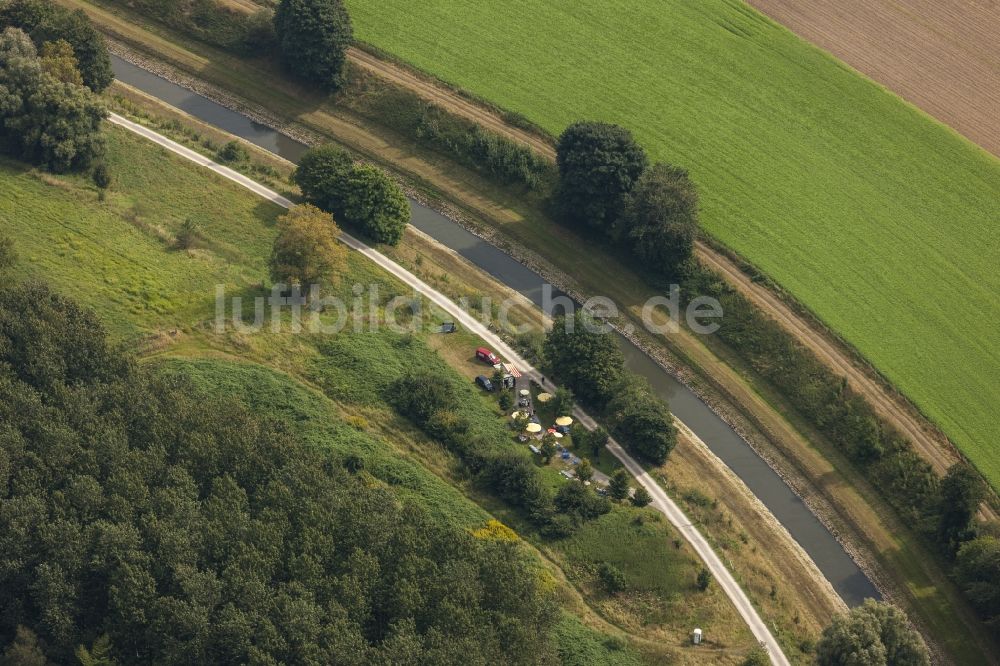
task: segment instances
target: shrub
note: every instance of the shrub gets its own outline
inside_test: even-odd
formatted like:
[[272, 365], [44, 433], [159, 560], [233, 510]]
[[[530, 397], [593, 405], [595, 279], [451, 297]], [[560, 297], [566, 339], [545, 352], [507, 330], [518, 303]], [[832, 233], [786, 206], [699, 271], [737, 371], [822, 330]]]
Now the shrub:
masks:
[[653, 498], [647, 489], [641, 485], [636, 488], [631, 499], [633, 505], [638, 508], [642, 508], [648, 505], [652, 502]]
[[699, 590], [703, 592], [707, 590], [712, 580], [712, 574], [707, 568], [703, 568], [698, 572], [696, 583]]
[[92, 173], [92, 179], [95, 185], [101, 190], [105, 190], [110, 187], [112, 180], [108, 167], [104, 162], [99, 162], [94, 167]]
[[187, 218], [181, 225], [175, 239], [175, 246], [179, 249], [187, 250], [191, 248], [200, 236], [201, 231], [200, 225], [191, 218]]
[[926, 646], [920, 636], [910, 625], [902, 611], [888, 604], [868, 599], [862, 605], [836, 617], [824, 631], [816, 647], [816, 661], [819, 666], [840, 666], [844, 664], [862, 664], [873, 666], [929, 666], [930, 660]]
[[235, 164], [247, 162], [250, 158], [249, 152], [242, 142], [236, 140], [232, 140], [225, 144], [217, 152], [217, 160], [225, 164]]
[[625, 573], [615, 565], [605, 562], [600, 565], [598, 571], [598, 576], [603, 586], [608, 593], [613, 595], [623, 592], [627, 587], [627, 579]]

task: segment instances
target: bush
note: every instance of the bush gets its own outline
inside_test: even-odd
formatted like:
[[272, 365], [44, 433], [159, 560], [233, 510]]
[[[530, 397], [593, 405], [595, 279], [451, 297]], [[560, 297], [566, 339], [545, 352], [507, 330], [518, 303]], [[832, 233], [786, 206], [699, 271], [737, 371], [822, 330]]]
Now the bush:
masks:
[[179, 249], [185, 250], [191, 248], [200, 236], [201, 230], [200, 226], [192, 218], [187, 218], [182, 224], [175, 238], [175, 246]]
[[698, 589], [703, 592], [707, 591], [712, 579], [712, 574], [707, 568], [703, 568], [698, 572], [696, 583]]
[[955, 579], [967, 598], [994, 635], [1000, 638], [1000, 539], [993, 536], [982, 536], [964, 543], [958, 550], [954, 572]]
[[231, 140], [216, 152], [218, 161], [224, 164], [237, 164], [249, 161], [250, 157], [249, 152], [242, 142], [235, 140]]
[[346, 60], [346, 51], [354, 38], [350, 18], [341, 0], [282, 0], [274, 16], [274, 26], [277, 37], [281, 61], [290, 73], [327, 91], [335, 90], [343, 84], [343, 71]]
[[926, 646], [920, 636], [910, 625], [902, 611], [888, 604], [868, 599], [862, 605], [836, 617], [825, 630], [817, 646], [817, 665], [822, 666], [839, 666], [847, 664], [864, 664], [868, 666], [929, 666], [930, 660]]
[[624, 572], [613, 564], [604, 562], [600, 565], [598, 571], [598, 576], [603, 586], [608, 593], [613, 595], [623, 592], [627, 587], [627, 579]]
[[640, 485], [636, 489], [631, 499], [633, 505], [638, 508], [642, 508], [649, 505], [652, 502], [653, 498], [647, 489]]

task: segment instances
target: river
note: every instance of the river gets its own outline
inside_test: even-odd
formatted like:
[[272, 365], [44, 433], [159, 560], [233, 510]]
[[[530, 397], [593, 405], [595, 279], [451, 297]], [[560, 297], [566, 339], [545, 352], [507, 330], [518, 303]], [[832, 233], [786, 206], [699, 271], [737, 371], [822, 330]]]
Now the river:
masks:
[[[858, 605], [867, 597], [882, 598], [875, 587], [832, 535], [784, 481], [738, 434], [693, 393], [626, 338], [617, 336], [630, 370], [646, 378], [660, 397], [669, 403], [671, 411], [699, 436], [714, 453], [737, 474], [810, 556], [841, 597], [851, 606]], [[113, 66], [118, 79], [203, 121], [247, 140], [292, 162], [297, 162], [307, 147], [301, 143], [193, 92], [113, 56]], [[541, 306], [544, 279], [502, 251], [430, 208], [411, 200], [413, 225], [455, 251], [497, 279]]]

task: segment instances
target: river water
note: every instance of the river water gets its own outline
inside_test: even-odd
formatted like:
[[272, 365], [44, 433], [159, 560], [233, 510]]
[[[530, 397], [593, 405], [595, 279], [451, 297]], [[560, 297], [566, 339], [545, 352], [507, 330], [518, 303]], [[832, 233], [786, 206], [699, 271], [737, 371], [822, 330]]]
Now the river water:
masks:
[[[658, 395], [669, 403], [671, 411], [699, 436], [714, 453], [738, 475], [811, 557], [842, 598], [853, 607], [868, 597], [881, 598], [874, 586], [831, 534], [789, 487], [745, 441], [692, 392], [624, 337], [617, 337], [630, 370], [646, 378]], [[245, 139], [292, 162], [297, 162], [307, 148], [302, 144], [272, 129], [114, 56], [113, 65], [117, 78], [207, 123]], [[508, 255], [432, 209], [411, 200], [412, 224], [537, 304], [542, 306], [543, 278]]]

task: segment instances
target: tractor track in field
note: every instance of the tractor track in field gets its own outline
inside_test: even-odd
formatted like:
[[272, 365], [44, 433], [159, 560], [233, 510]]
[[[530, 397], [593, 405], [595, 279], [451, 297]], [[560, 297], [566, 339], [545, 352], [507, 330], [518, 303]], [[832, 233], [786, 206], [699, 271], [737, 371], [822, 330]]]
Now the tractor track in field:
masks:
[[[775, 292], [754, 280], [731, 259], [702, 240], [696, 243], [696, 256], [707, 267], [719, 274], [745, 297], [775, 320], [801, 344], [810, 350], [833, 371], [847, 378], [851, 388], [866, 398], [879, 415], [909, 439], [920, 456], [928, 462], [937, 474], [942, 476], [951, 465], [963, 459], [957, 448], [940, 430], [924, 417], [908, 399], [889, 386], [871, 369], [858, 360], [855, 353], [845, 348], [843, 343], [797, 312]], [[377, 74], [450, 112], [480, 124], [509, 138], [529, 146], [541, 155], [554, 160], [556, 155], [554, 145], [546, 138], [510, 125], [500, 114], [484, 107], [439, 83], [404, 66], [384, 60], [353, 46], [348, 53], [351, 62]], [[1000, 516], [987, 503], [981, 509], [981, 517], [995, 520]]]

